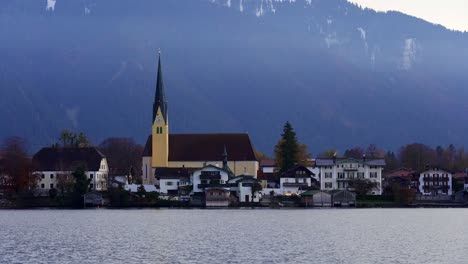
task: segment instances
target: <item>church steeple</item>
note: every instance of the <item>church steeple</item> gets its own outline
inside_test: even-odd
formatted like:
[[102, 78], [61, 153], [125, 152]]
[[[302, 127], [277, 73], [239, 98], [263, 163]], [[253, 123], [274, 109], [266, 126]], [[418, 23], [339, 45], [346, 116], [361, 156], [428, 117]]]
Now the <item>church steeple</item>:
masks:
[[224, 170], [228, 173], [228, 177], [231, 178], [235, 177], [235, 175], [232, 171], [228, 165], [228, 156], [226, 147], [224, 144], [223, 161], [223, 170]]
[[164, 89], [164, 85], [162, 72], [161, 59], [161, 53], [159, 49], [158, 56], [159, 54], [158, 63], [158, 69], [157, 76], [156, 89], [155, 98], [153, 104], [153, 118], [152, 122], [154, 123], [157, 115], [158, 109], [160, 109], [162, 116], [164, 120], [165, 124], [167, 124], [167, 102], [165, 96]]

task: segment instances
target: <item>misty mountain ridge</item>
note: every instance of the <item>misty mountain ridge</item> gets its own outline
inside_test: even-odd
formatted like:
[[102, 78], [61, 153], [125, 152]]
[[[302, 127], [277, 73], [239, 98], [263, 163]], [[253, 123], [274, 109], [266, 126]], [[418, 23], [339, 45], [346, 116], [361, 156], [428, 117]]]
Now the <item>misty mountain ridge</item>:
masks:
[[122, 0], [30, 1], [6, 0], [0, 11], [0, 24], [3, 29], [0, 38], [0, 91], [0, 119], [3, 123], [0, 137], [18, 135], [27, 137], [34, 149], [53, 143], [62, 128], [84, 130], [97, 143], [109, 136], [133, 137], [142, 144], [151, 130], [151, 110], [155, 89], [157, 49], [161, 48], [166, 91], [169, 104], [170, 128], [173, 133], [224, 132], [249, 132], [256, 147], [271, 154], [286, 119], [292, 123], [300, 138], [314, 154], [331, 147], [342, 148], [372, 143], [391, 149], [416, 141], [431, 144], [467, 144], [463, 131], [467, 130], [468, 124], [459, 113], [466, 113], [468, 106], [465, 102], [467, 78], [463, 71], [468, 68], [468, 38], [466, 33], [457, 32], [396, 12], [381, 13], [359, 7], [344, 0], [274, 1], [257, 0], [137, 1]]

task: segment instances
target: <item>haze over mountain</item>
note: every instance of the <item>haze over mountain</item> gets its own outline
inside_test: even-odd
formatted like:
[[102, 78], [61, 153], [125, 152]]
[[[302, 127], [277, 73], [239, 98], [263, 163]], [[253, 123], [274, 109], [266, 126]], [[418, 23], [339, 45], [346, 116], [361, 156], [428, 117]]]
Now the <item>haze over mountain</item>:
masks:
[[150, 132], [158, 48], [162, 49], [162, 62], [169, 108], [170, 127], [171, 133], [226, 132], [249, 132], [256, 147], [270, 154], [286, 120], [291, 121], [301, 139], [314, 154], [331, 147], [341, 148], [372, 143], [394, 150], [402, 144], [416, 141], [431, 144], [466, 144], [468, 79], [468, 34], [453, 31], [397, 12], [379, 13], [368, 9], [364, 10], [344, 0], [303, 0], [291, 1], [269, 0], [188, 0], [184, 1], [124, 0], [3, 0], [0, 9], [0, 137], [19, 135], [27, 138], [34, 149], [54, 142], [61, 129], [68, 128], [86, 131], [96, 144], [108, 136], [132, 137], [142, 144]]

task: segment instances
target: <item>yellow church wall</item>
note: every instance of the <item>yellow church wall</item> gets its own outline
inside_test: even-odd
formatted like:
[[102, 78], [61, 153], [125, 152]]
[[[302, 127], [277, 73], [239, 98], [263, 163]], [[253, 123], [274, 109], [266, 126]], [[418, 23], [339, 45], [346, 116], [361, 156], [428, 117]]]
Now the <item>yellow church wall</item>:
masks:
[[[168, 123], [168, 119], [166, 123], [159, 108], [152, 127], [152, 147], [153, 151], [152, 156], [152, 167], [168, 167], [168, 151], [169, 153], [168, 144], [169, 138]], [[162, 128], [162, 133], [158, 133], [157, 130], [158, 128]]]
[[[257, 177], [257, 172], [259, 168], [259, 161], [229, 161], [228, 164], [229, 167], [236, 176], [244, 174], [253, 176]], [[223, 165], [223, 161], [221, 160], [219, 161], [196, 162], [194, 161], [169, 161], [168, 167], [182, 167], [184, 166], [190, 168], [200, 168], [206, 165], [212, 165], [220, 167], [224, 166]]]

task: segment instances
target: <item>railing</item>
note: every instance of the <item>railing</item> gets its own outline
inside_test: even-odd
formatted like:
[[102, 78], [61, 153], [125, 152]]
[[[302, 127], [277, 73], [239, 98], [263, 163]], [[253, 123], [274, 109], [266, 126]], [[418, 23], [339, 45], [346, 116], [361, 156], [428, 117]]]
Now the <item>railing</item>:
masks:
[[197, 184], [198, 188], [202, 188], [203, 190], [203, 188], [216, 187], [225, 188], [223, 187], [228, 187], [230, 186], [226, 184], [216, 183], [210, 183], [208, 184]]

